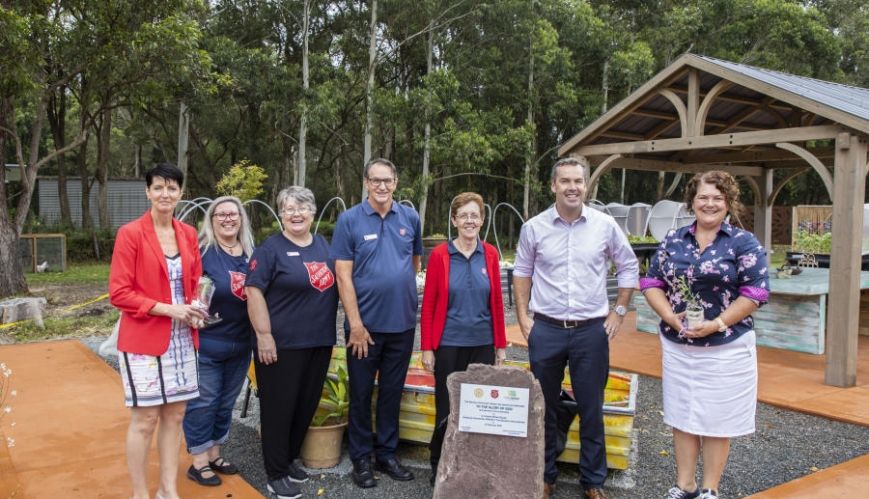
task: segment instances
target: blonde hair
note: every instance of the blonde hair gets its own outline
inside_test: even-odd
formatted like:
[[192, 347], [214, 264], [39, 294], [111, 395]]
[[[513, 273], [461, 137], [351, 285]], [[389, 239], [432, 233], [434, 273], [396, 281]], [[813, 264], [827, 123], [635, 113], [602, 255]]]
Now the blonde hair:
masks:
[[217, 241], [213, 229], [213, 219], [215, 210], [218, 205], [228, 202], [235, 204], [239, 212], [240, 222], [239, 231], [237, 237], [242, 246], [244, 254], [249, 257], [251, 256], [254, 248], [254, 240], [250, 228], [250, 224], [248, 216], [240, 200], [234, 196], [222, 196], [213, 200], [206, 211], [205, 221], [199, 235], [199, 242], [202, 255], [210, 249], [216, 246]]

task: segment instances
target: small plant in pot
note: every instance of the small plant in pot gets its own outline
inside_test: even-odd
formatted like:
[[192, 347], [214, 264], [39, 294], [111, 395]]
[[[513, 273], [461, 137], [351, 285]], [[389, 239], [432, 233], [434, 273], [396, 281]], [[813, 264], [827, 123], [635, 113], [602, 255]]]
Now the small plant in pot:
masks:
[[343, 435], [348, 422], [349, 400], [348, 375], [342, 359], [337, 364], [336, 373], [327, 374], [318, 408], [313, 418], [301, 450], [301, 457], [305, 467], [318, 469], [335, 467], [340, 461]]
[[705, 320], [704, 311], [699, 298], [692, 289], [687, 275], [680, 275], [676, 281], [676, 288], [682, 298], [686, 303], [686, 318], [688, 327], [691, 328], [698, 326]]

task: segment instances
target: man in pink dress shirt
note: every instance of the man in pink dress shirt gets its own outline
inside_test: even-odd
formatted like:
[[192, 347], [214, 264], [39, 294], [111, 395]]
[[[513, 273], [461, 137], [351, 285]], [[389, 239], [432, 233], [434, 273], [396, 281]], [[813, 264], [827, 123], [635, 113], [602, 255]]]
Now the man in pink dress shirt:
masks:
[[[515, 261], [514, 278], [517, 318], [523, 335], [528, 342], [531, 369], [541, 385], [546, 403], [545, 430], [545, 498], [552, 493], [558, 473], [556, 465], [556, 414], [565, 365], [569, 366], [571, 382], [581, 421], [580, 482], [588, 498], [605, 498], [603, 487], [607, 474], [602, 405], [609, 369], [609, 342], [616, 334], [622, 322], [638, 279], [638, 263], [625, 234], [612, 217], [584, 205], [588, 176], [588, 162], [583, 156], [561, 159], [552, 166], [551, 189], [555, 196], [555, 205], [527, 221], [522, 228]], [[610, 261], [616, 266], [619, 290], [615, 305], [611, 311], [606, 286]]]

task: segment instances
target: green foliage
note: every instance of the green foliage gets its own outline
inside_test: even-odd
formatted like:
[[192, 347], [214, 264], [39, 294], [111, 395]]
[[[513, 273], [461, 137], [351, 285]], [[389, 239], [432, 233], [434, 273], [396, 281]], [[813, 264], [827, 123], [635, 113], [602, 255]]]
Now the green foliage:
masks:
[[641, 236], [629, 235], [628, 238], [630, 244], [654, 244], [659, 242], [653, 237], [651, 236]]
[[682, 298], [687, 304], [688, 308], [695, 309], [701, 306], [699, 298], [693, 290], [687, 276], [683, 274], [677, 278], [675, 284], [678, 292]]
[[832, 233], [828, 232], [821, 234], [813, 233], [803, 230], [799, 230], [794, 240], [793, 250], [796, 251], [814, 254], [828, 254], [831, 252], [832, 240]]
[[338, 362], [335, 376], [330, 374], [326, 377], [322, 394], [319, 404], [317, 412], [311, 422], [311, 426], [328, 426], [343, 423], [348, 420], [349, 408], [349, 385], [347, 372], [343, 362]]
[[68, 262], [88, 262], [97, 261], [110, 262], [114, 246], [115, 230], [96, 230], [92, 232], [79, 229], [64, 231], [66, 235], [67, 255]]
[[217, 184], [216, 188], [218, 193], [222, 195], [229, 195], [238, 197], [243, 202], [252, 199], [258, 198], [263, 192], [263, 183], [268, 177], [263, 168], [246, 160], [242, 160], [231, 167], [223, 176]]

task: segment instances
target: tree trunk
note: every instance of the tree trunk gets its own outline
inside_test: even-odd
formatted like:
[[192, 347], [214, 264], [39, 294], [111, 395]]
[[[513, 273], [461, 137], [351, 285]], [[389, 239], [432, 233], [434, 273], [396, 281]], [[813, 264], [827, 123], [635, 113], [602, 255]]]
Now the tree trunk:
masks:
[[[523, 209], [523, 217], [528, 220], [530, 211], [530, 188], [532, 182], [536, 150], [535, 143], [536, 134], [534, 124], [534, 61], [533, 30], [529, 35], [529, 62], [528, 85], [528, 98], [526, 122], [530, 134], [527, 146], [526, 157], [526, 162], [524, 172]], [[534, 8], [534, 0], [531, 0], [531, 11], [533, 16]]]
[[[370, 28], [369, 51], [368, 80], [366, 86], [366, 119], [364, 133], [364, 150], [363, 167], [370, 161], [372, 154], [373, 103], [373, 96], [375, 79], [376, 59], [377, 51], [376, 42], [377, 30], [376, 32], [377, 12], [377, 0], [371, 0], [370, 11], [371, 9]], [[366, 198], [367, 193], [363, 182], [362, 198]]]
[[309, 72], [309, 33], [310, 11], [310, 0], [304, 0], [303, 5], [303, 40], [302, 63], [302, 105], [300, 120], [299, 131], [298, 167], [297, 172], [296, 185], [302, 186], [306, 186], [306, 144], [308, 112]]
[[[81, 227], [85, 230], [92, 230], [93, 226], [93, 222], [90, 215], [90, 175], [88, 170], [87, 159], [88, 140], [86, 140], [80, 146], [78, 158], [78, 170], [80, 178], [81, 188]], [[86, 120], [82, 117], [82, 121]]]
[[110, 146], [111, 132], [112, 112], [109, 108], [102, 110], [101, 117], [101, 124], [98, 137], [98, 152], [96, 178], [99, 183], [98, 204], [99, 223], [101, 229], [110, 229], [111, 225], [108, 208], [108, 172], [110, 156]]
[[[0, 132], [0, 267], [5, 271], [0, 272], [0, 298], [27, 292], [28, 290], [22, 267], [20, 263], [18, 246], [19, 236], [17, 230], [10, 217], [8, 206], [8, 197], [5, 168], [7, 145], [12, 139], [5, 133]], [[11, 124], [14, 117], [14, 110], [11, 98], [0, 99], [0, 126], [11, 129]], [[18, 165], [23, 175], [24, 165]]]
[[[66, 86], [61, 86], [56, 93], [52, 94], [50, 103], [48, 109], [48, 115], [49, 123], [52, 133], [55, 149], [56, 150], [63, 148], [66, 143], [65, 129], [66, 111]], [[67, 189], [67, 179], [65, 158], [65, 154], [59, 154], [56, 159], [58, 171], [57, 180], [60, 211], [60, 225], [63, 227], [72, 227], [71, 212]]]
[[185, 177], [187, 177], [188, 169], [189, 130], [190, 117], [188, 108], [184, 102], [181, 102], [179, 108], [178, 142], [177, 161], [177, 167], [181, 170]]
[[[425, 225], [427, 206], [430, 167], [431, 133], [431, 121], [430, 110], [426, 106], [425, 115], [424, 144], [421, 180], [421, 188], [422, 190], [419, 203], [419, 211], [421, 226], [421, 231], [424, 236], [425, 232]], [[434, 32], [430, 23], [427, 44], [427, 68], [426, 75], [431, 76], [433, 67], [433, 44]]]
[[0, 268], [4, 268], [4, 272], [0, 272], [0, 298], [10, 296], [17, 294], [26, 293], [28, 289], [22, 266], [19, 260], [19, 253], [18, 249], [19, 241], [19, 237], [18, 233], [12, 225], [8, 223], [2, 223], [0, 226]]
[[655, 196], [656, 201], [660, 201], [664, 198], [665, 172], [661, 171], [663, 172], [658, 172], [658, 176], [656, 186], [656, 198]]

